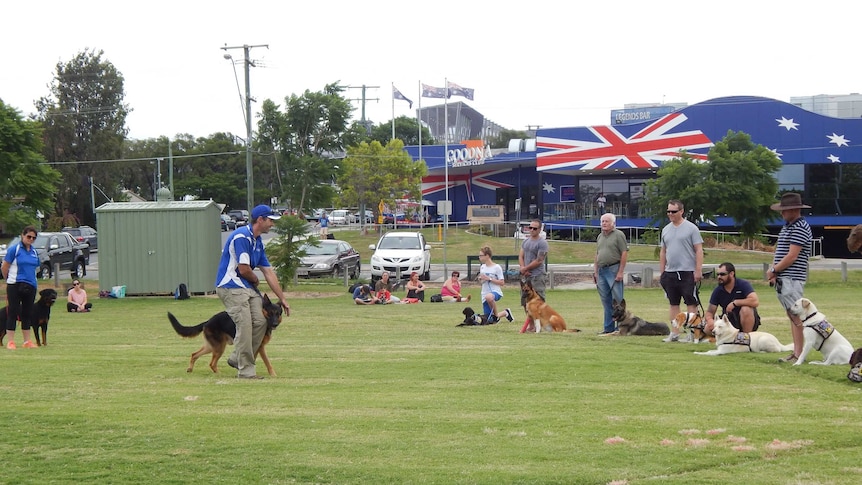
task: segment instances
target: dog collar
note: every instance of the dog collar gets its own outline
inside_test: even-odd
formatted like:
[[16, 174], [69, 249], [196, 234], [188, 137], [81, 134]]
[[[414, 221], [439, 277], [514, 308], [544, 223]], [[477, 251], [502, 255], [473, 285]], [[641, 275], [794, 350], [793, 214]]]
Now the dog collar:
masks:
[[802, 322], [804, 322], [806, 321], [817, 314], [817, 312], [813, 312], [802, 319]]

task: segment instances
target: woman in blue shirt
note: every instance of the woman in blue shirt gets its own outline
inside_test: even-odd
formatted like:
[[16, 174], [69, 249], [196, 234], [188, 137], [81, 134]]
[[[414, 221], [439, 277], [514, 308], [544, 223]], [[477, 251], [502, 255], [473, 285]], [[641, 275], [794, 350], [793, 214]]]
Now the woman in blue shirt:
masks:
[[6, 349], [15, 350], [14, 334], [19, 319], [22, 323], [22, 330], [24, 338], [23, 347], [32, 348], [38, 347], [30, 341], [30, 324], [33, 311], [37, 287], [36, 273], [40, 265], [39, 256], [33, 244], [37, 236], [37, 230], [32, 226], [26, 226], [22, 232], [20, 241], [8, 248], [7, 253], [0, 267], [3, 278], [7, 284], [6, 330], [9, 338]]

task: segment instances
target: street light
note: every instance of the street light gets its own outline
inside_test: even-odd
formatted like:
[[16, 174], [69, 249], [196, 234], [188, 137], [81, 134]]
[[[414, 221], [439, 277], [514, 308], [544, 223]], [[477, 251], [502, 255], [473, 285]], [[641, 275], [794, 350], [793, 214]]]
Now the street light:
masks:
[[[249, 50], [253, 47], [268, 47], [268, 45], [258, 45], [254, 46], [244, 45], [233, 47], [221, 47], [225, 51], [229, 49], [242, 48], [244, 52], [245, 93], [245, 105], [244, 114], [246, 125], [246, 161], [247, 183], [247, 210], [251, 211], [254, 206], [254, 194], [253, 174], [251, 144], [252, 138], [251, 117], [250, 113], [251, 107], [250, 82], [249, 67], [255, 65], [249, 58]], [[232, 56], [226, 52], [224, 58], [233, 61]], [[239, 90], [239, 84], [237, 78], [237, 85]], [[234, 67], [234, 72], [236, 77], [236, 71]]]

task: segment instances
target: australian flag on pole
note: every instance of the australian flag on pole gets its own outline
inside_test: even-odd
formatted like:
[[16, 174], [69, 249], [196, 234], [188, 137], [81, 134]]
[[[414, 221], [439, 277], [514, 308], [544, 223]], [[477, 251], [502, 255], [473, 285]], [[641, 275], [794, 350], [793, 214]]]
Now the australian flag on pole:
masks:
[[449, 92], [449, 96], [461, 96], [466, 98], [471, 101], [474, 100], [474, 89], [470, 88], [465, 88], [451, 82], [447, 82]]
[[393, 85], [393, 98], [396, 99], [400, 100], [407, 101], [409, 105], [409, 109], [412, 109], [412, 100], [411, 100], [407, 98]]
[[423, 84], [422, 83], [422, 92], [421, 96], [428, 98], [448, 98], [449, 94], [446, 88], [439, 88]]

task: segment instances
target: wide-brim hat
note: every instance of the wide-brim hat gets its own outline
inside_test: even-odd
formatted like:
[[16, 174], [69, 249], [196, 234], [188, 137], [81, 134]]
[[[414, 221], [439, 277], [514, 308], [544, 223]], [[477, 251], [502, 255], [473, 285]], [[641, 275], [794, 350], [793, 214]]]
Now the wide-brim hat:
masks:
[[811, 206], [803, 204], [802, 201], [801, 195], [797, 193], [784, 193], [779, 202], [770, 206], [771, 210], [779, 211], [793, 209], [811, 208]]

